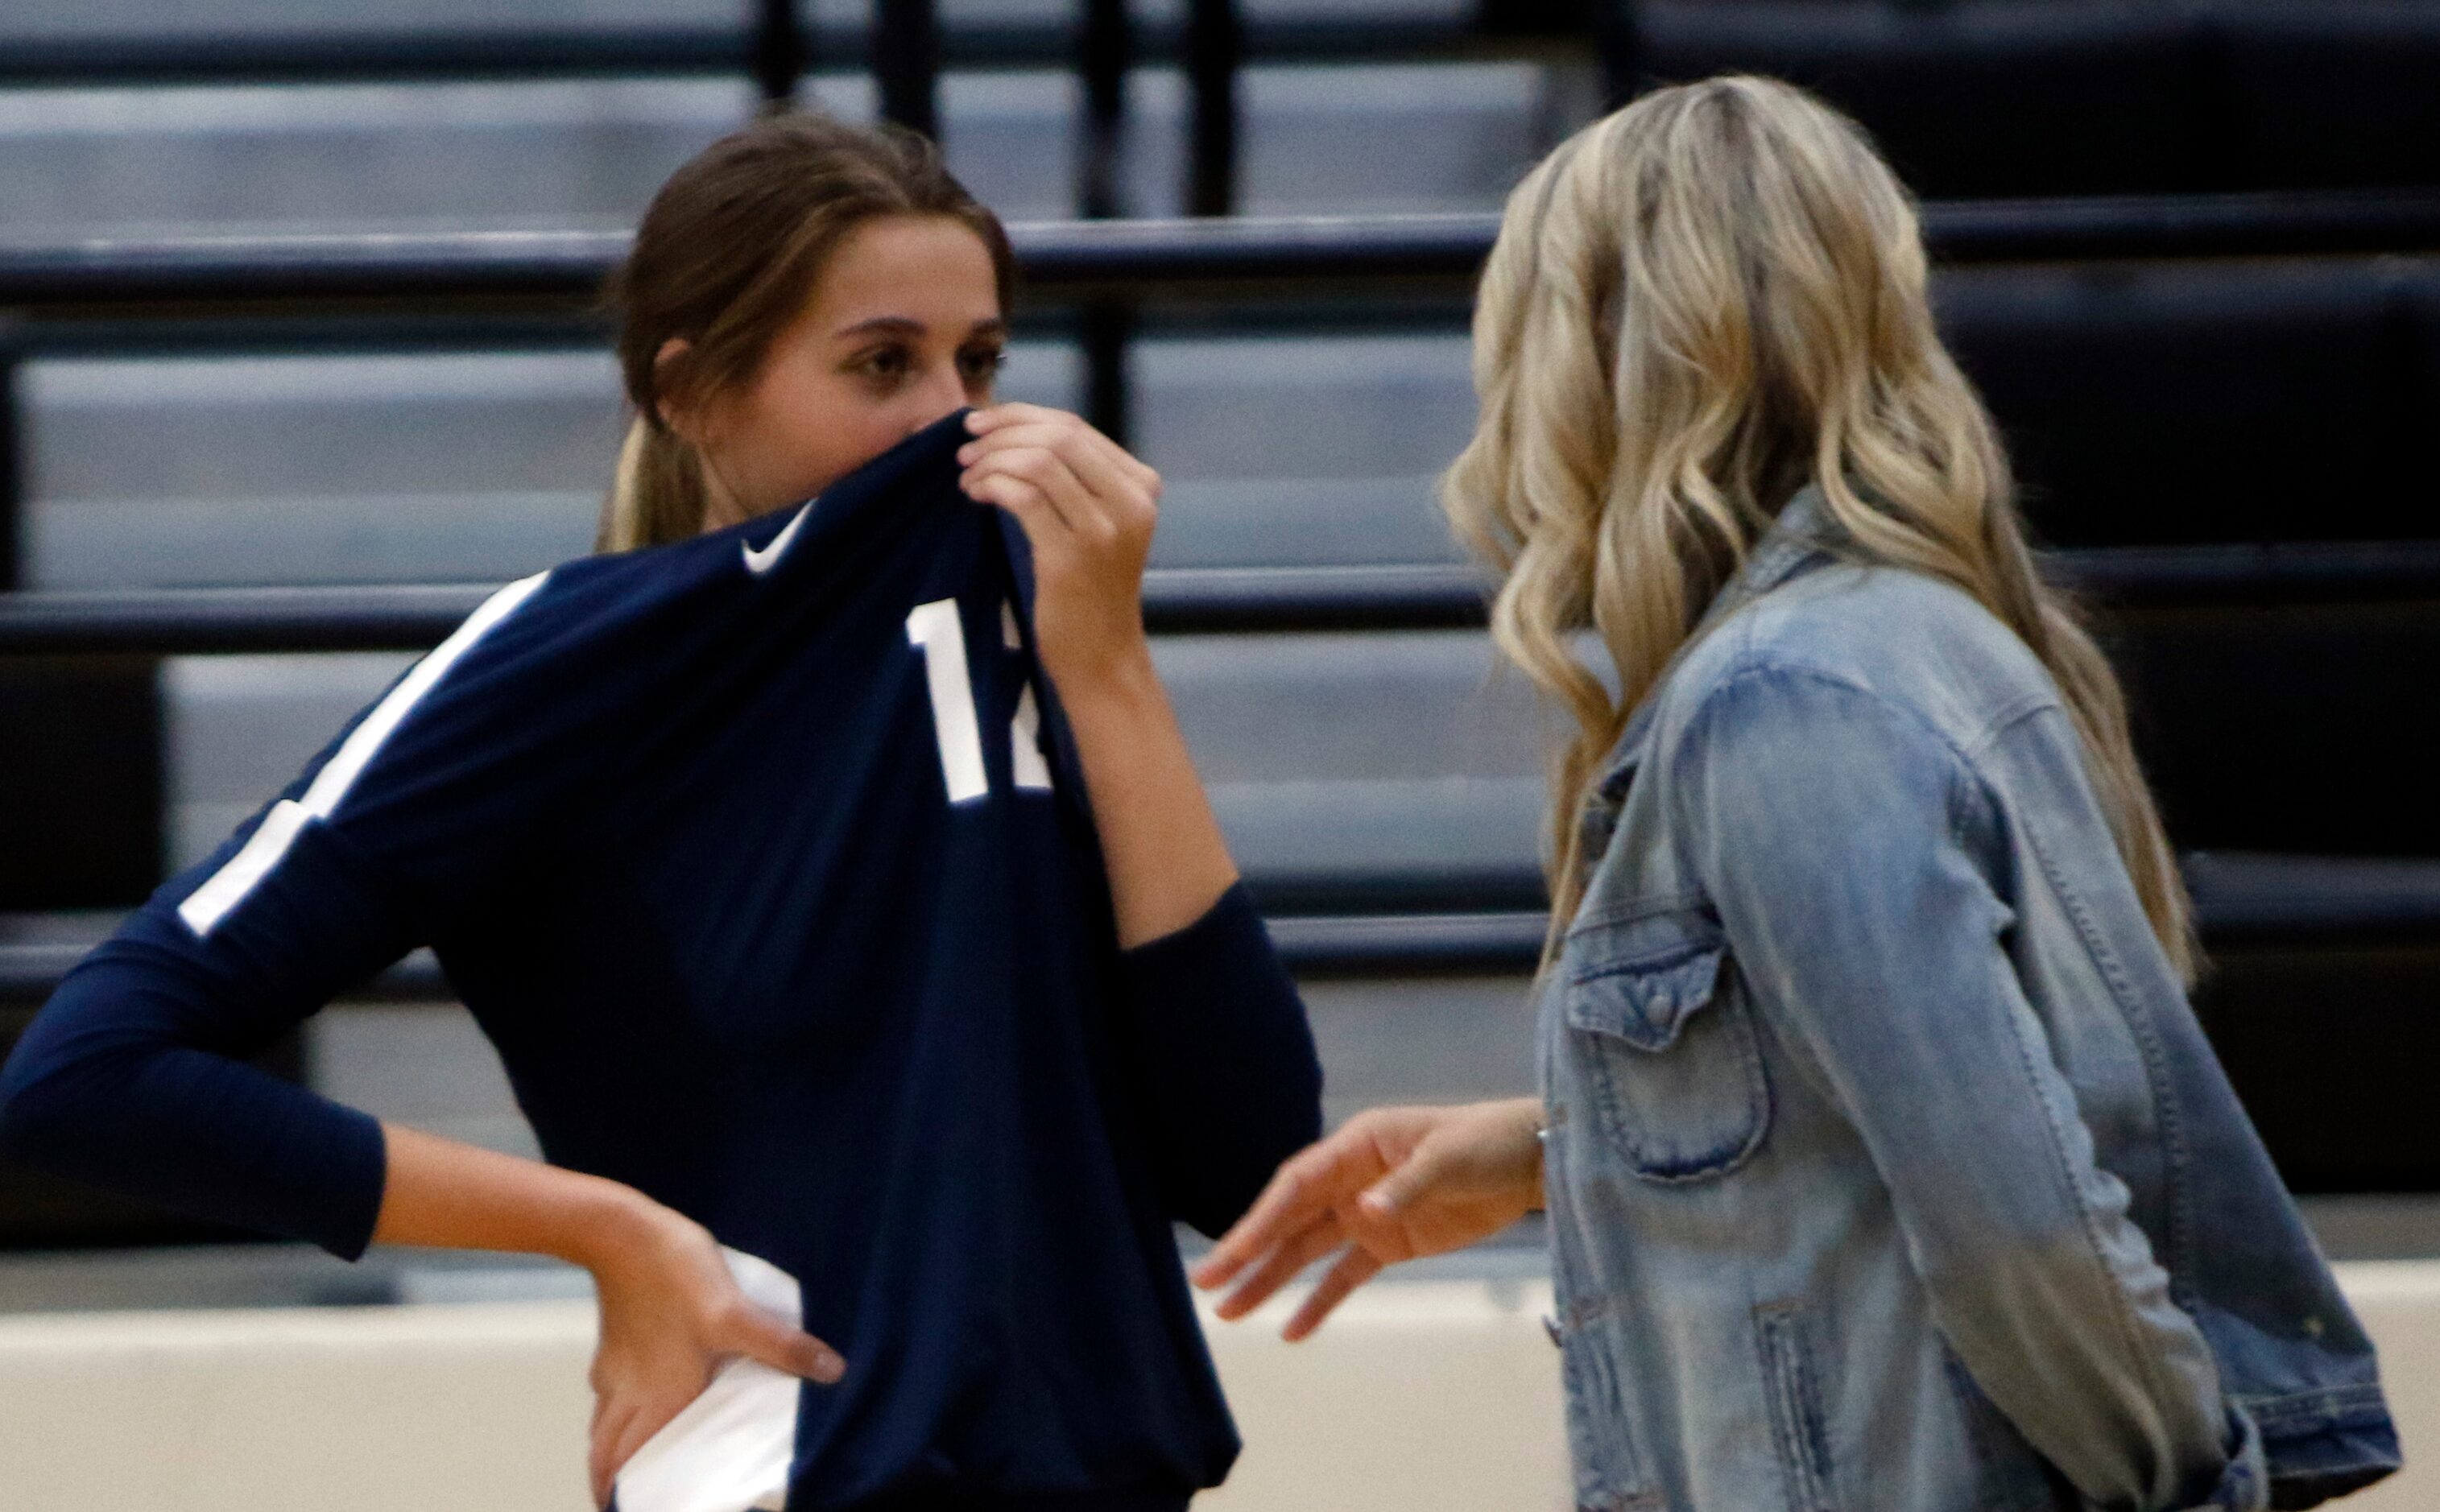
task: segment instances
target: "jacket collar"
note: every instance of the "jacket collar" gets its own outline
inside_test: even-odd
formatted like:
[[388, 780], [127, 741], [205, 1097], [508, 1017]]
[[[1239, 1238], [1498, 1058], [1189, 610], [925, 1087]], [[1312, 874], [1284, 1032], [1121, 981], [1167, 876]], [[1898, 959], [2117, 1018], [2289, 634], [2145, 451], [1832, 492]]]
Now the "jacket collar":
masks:
[[[1834, 528], [1819, 486], [1810, 483], [1790, 498], [1749, 552], [1740, 567], [1714, 597], [1678, 652], [1679, 657], [1724, 619], [1827, 558]], [[1622, 800], [1647, 746], [1659, 690], [1669, 675], [1666, 668], [1651, 691], [1629, 717], [1597, 790], [1600, 800], [1613, 808]]]

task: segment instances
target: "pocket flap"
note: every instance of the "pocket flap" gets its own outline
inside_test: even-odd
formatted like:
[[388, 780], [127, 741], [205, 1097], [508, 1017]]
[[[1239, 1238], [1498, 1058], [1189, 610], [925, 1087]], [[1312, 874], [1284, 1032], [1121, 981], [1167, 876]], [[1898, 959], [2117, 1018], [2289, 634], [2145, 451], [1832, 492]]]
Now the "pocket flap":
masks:
[[1677, 1041], [1688, 1018], [1714, 996], [1726, 952], [1726, 942], [1715, 935], [1689, 935], [1680, 932], [1655, 941], [1647, 932], [1645, 940], [1623, 950], [1586, 950], [1571, 972], [1565, 1015], [1570, 1026], [1617, 1038], [1649, 1053], [1665, 1050]]

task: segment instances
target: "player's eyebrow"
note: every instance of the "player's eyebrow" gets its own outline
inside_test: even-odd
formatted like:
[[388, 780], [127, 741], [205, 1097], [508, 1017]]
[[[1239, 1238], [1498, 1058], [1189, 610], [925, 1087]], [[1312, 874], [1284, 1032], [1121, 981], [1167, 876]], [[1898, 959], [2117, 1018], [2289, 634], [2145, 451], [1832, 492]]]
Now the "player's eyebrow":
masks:
[[[927, 329], [922, 322], [904, 315], [881, 315], [843, 328], [835, 334], [842, 338], [871, 334], [922, 336]], [[970, 336], [1005, 334], [1008, 328], [1005, 319], [994, 317], [976, 322], [970, 332]]]
[[871, 318], [841, 329], [836, 334], [842, 338], [867, 334], [885, 334], [921, 335], [926, 329], [922, 322], [901, 315], [884, 315]]

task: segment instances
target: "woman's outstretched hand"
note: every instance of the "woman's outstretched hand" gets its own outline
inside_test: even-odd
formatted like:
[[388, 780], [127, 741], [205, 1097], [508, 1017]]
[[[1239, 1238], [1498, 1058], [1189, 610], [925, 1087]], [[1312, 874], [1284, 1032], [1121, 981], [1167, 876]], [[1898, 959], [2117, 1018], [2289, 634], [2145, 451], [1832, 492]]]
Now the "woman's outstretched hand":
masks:
[[1064, 694], [1093, 679], [1131, 670], [1149, 656], [1141, 621], [1141, 578], [1155, 530], [1161, 482], [1157, 472], [1075, 415], [1034, 405], [1008, 402], [971, 413], [966, 423], [974, 437], [960, 448], [961, 484], [969, 496], [1006, 509], [1018, 520], [1032, 546], [1037, 585], [1034, 622], [1037, 654]]
[[740, 1355], [822, 1384], [836, 1383], [846, 1364], [829, 1345], [755, 1307], [739, 1289], [714, 1238], [707, 1230], [671, 1209], [638, 1203], [632, 1231], [590, 1261], [599, 1295], [601, 1334], [589, 1379], [595, 1396], [588, 1465], [595, 1505], [607, 1505], [619, 1471], [641, 1446], [702, 1393], [725, 1360]]
[[1217, 1306], [1221, 1318], [1235, 1320], [1251, 1311], [1315, 1260], [1345, 1249], [1283, 1330], [1289, 1341], [1304, 1339], [1355, 1290], [1391, 1263], [1455, 1250], [1490, 1236], [1541, 1205], [1540, 1103], [1533, 1098], [1449, 1107], [1407, 1107], [1369, 1110], [1284, 1164], [1247, 1214], [1193, 1270], [1193, 1282], [1207, 1290], [1239, 1283]]

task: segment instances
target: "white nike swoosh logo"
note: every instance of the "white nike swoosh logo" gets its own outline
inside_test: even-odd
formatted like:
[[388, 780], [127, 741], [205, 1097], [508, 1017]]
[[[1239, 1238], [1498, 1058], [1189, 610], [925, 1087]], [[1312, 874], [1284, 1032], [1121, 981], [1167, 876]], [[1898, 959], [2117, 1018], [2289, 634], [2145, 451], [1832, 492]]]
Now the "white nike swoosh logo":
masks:
[[759, 576], [768, 571], [785, 552], [816, 501], [809, 500], [797, 514], [767, 545], [758, 552], [752, 545], [741, 543], [745, 566], [749, 572]]

